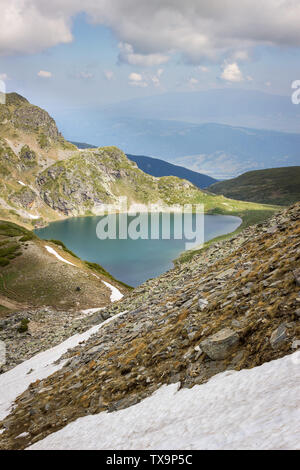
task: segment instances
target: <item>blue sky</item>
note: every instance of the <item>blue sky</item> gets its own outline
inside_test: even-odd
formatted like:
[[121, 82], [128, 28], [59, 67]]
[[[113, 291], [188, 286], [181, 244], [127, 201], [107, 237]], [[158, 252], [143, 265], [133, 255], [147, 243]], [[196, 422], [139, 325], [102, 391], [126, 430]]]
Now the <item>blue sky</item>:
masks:
[[[268, 2], [270, 17], [261, 28], [267, 33], [260, 32], [260, 25], [245, 24], [246, 35], [239, 30], [228, 39], [228, 31], [232, 32], [234, 20], [224, 17], [221, 22], [214, 10], [203, 12], [199, 10], [199, 24], [204, 26], [203, 41], [210, 46], [202, 49], [202, 37], [195, 37], [199, 32], [198, 24], [194, 24], [193, 14], [197, 11], [180, 10], [180, 3], [166, 0], [156, 4], [170, 8], [166, 19], [159, 10], [147, 11], [147, 2], [132, 0], [110, 0], [114, 7], [109, 7], [106, 1], [88, 1], [85, 13], [75, 0], [71, 9], [68, 1], [54, 2], [62, 10], [48, 7], [46, 1], [32, 1], [33, 9], [30, 18], [35, 18], [36, 35], [22, 25], [22, 20], [28, 21], [30, 12], [21, 9], [30, 0], [6, 0], [7, 10], [14, 4], [20, 9], [10, 11], [6, 29], [0, 33], [2, 46], [0, 61], [0, 76], [5, 82], [8, 91], [18, 91], [31, 101], [52, 111], [66, 107], [91, 107], [133, 98], [167, 92], [194, 91], [212, 88], [235, 87], [260, 90], [275, 94], [290, 95], [292, 81], [300, 78], [299, 64], [300, 58], [300, 36], [294, 28], [294, 16], [300, 15], [299, 2], [280, 2], [287, 5], [287, 10], [280, 12], [276, 1]], [[244, 21], [249, 14], [252, 2], [245, 1], [244, 11], [239, 9], [238, 13]], [[210, 33], [203, 22], [203, 16], [208, 15], [214, 31]], [[14, 23], [21, 29], [12, 32], [8, 23], [15, 13]], [[145, 15], [157, 12], [157, 17], [146, 21]], [[228, 2], [229, 8], [237, 8], [238, 3], [232, 0]], [[173, 20], [175, 33], [169, 28], [168, 19]], [[101, 9], [101, 5], [109, 10], [105, 15]], [[185, 33], [187, 40], [179, 40]], [[190, 0], [190, 5], [200, 3]], [[164, 25], [169, 35], [164, 34]], [[280, 14], [283, 22], [278, 23]], [[40, 30], [36, 25], [40, 21]], [[144, 5], [145, 11], [139, 10]], [[294, 15], [290, 14], [293, 7]], [[252, 7], [258, 2], [254, 1]]]

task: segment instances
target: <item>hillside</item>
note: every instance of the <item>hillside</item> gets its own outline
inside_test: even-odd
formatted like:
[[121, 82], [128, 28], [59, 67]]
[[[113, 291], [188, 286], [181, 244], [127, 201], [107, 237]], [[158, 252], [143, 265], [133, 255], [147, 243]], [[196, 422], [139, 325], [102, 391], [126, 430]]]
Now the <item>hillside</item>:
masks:
[[[174, 165], [164, 160], [156, 158], [145, 156], [127, 154], [126, 156], [132, 161], [136, 163], [139, 169], [148, 174], [156, 177], [167, 176], [175, 176], [185, 180], [189, 181], [197, 187], [201, 189], [201, 188], [205, 188], [217, 181], [215, 179], [203, 174], [196, 172], [190, 170], [186, 168], [180, 166]], [[96, 148], [89, 144], [82, 143], [76, 142], [71, 142], [75, 145], [80, 149]]]
[[156, 177], [167, 176], [175, 176], [189, 181], [193, 184], [199, 188], [205, 188], [210, 185], [216, 182], [215, 179], [203, 174], [196, 172], [190, 170], [181, 166], [175, 165], [172, 164], [160, 159], [144, 156], [140, 156], [128, 154], [127, 155], [128, 158], [136, 163], [140, 169], [146, 173]]
[[214, 194], [221, 194], [229, 198], [266, 204], [289, 205], [300, 200], [300, 166], [276, 168], [260, 170], [244, 173], [236, 178], [216, 183], [206, 188]]
[[117, 286], [123, 293], [127, 291], [125, 286], [117, 282], [99, 266], [93, 269], [70, 252], [60, 242], [42, 241], [34, 234], [24, 228], [8, 222], [0, 221], [0, 317], [4, 317], [21, 309], [34, 308], [42, 306], [52, 307], [58, 310], [78, 310], [106, 306], [110, 301], [111, 290], [101, 282], [103, 280]]
[[[227, 374], [214, 378], [214, 384], [218, 383], [234, 401], [240, 397], [236, 406], [240, 407], [244, 399], [248, 403], [235, 425], [235, 436], [245, 436], [244, 424], [249, 418], [249, 405], [246, 390], [259, 391], [259, 409], [254, 408], [246, 434], [248, 443], [251, 435], [257, 442], [257, 429], [261, 429], [263, 416], [267, 427], [259, 435], [260, 446], [264, 448], [275, 445], [272, 439], [277, 437], [284, 448], [289, 445], [288, 436], [294, 435], [297, 403], [295, 392], [286, 400], [281, 401], [280, 413], [270, 421], [270, 414], [277, 406], [268, 393], [271, 377], [282, 376], [282, 386], [274, 384], [275, 389], [282, 391], [286, 380], [281, 374], [289, 369], [289, 390], [296, 390], [297, 378], [296, 369], [292, 367], [293, 357], [285, 358], [283, 366], [270, 363], [270, 369], [265, 364], [296, 351], [300, 343], [299, 288], [300, 282], [299, 263], [300, 205], [296, 204], [272, 217], [268, 222], [247, 228], [229, 241], [219, 242], [158, 278], [148, 281], [116, 304], [106, 310], [110, 318], [87, 333], [80, 345], [76, 338], [43, 356], [37, 356], [0, 377], [8, 385], [0, 413], [3, 419], [0, 424], [1, 449], [21, 449], [40, 441], [41, 448], [48, 446], [41, 441], [47, 436], [53, 435], [53, 448], [69, 444], [52, 434], [74, 422], [72, 439], [78, 440], [81, 430], [79, 418], [92, 422], [92, 415], [101, 423], [101, 417], [112, 420], [120, 414], [106, 415], [105, 411], [114, 412], [123, 409], [140, 426], [139, 415], [144, 413], [143, 400], [157, 391], [162, 396], [166, 390], [161, 386], [174, 383], [170, 399], [184, 397], [190, 405], [198, 403], [193, 413], [205, 412], [207, 404], [223, 416], [222, 406], [223, 400], [209, 403], [210, 394], [202, 394], [203, 386], [210, 379], [223, 371]], [[189, 427], [190, 414], [184, 426], [188, 441], [197, 444], [206, 428]], [[160, 448], [170, 448], [174, 435], [170, 426], [161, 437]], [[208, 449], [217, 444], [212, 435], [206, 432]], [[241, 396], [238, 377], [247, 377], [251, 382], [246, 381]], [[180, 420], [180, 409], [172, 409], [171, 416]], [[228, 423], [224, 430], [227, 437], [233, 431]], [[229, 378], [233, 373], [233, 385], [227, 389]], [[7, 407], [16, 399], [15, 406], [10, 411]], [[236, 410], [231, 407], [230, 424]], [[166, 406], [160, 409], [167, 420]], [[82, 440], [82, 447], [90, 445]], [[264, 369], [253, 369], [264, 364]], [[99, 429], [95, 423], [90, 429]], [[99, 447], [107, 445], [100, 441]]]

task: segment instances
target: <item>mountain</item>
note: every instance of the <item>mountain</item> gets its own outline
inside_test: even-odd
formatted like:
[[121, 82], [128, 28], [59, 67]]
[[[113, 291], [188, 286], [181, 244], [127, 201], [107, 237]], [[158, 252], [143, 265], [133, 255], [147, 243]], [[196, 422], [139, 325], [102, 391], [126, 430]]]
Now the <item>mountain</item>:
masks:
[[176, 121], [168, 121], [160, 119], [150, 119], [130, 117], [115, 117], [111, 118], [101, 112], [81, 111], [75, 118], [71, 114], [61, 125], [66, 135], [73, 140], [91, 141], [103, 146], [113, 144], [122, 149], [126, 154], [137, 155], [150, 155], [217, 179], [226, 179], [238, 176], [244, 172], [266, 168], [299, 165], [300, 134], [285, 133], [274, 131], [212, 123], [199, 124]]
[[0, 218], [29, 227], [40, 226], [50, 221], [58, 220], [67, 216], [98, 214], [103, 208], [103, 204], [117, 203], [119, 196], [128, 196], [128, 203], [155, 203], [159, 205], [186, 204], [204, 204], [206, 212], [227, 213], [241, 215], [250, 210], [261, 214], [270, 213], [274, 208], [257, 206], [246, 203], [237, 203], [220, 196], [213, 195], [202, 191], [191, 183], [173, 176], [168, 176], [157, 178], [145, 173], [119, 149], [114, 147], [89, 148], [80, 150], [61, 136], [55, 122], [46, 112], [29, 103], [25, 98], [14, 93], [6, 95], [6, 105], [0, 105], [0, 115], [3, 119], [0, 123], [0, 180], [1, 193], [0, 204]]
[[[133, 448], [148, 447], [168, 449], [184, 437], [182, 448], [188, 445], [192, 448], [234, 448], [239, 441], [241, 446], [257, 448], [257, 430], [259, 430], [259, 448], [298, 447], [296, 435], [299, 370], [298, 352], [300, 337], [299, 286], [300, 282], [299, 253], [300, 205], [296, 204], [272, 217], [268, 222], [249, 227], [233, 238], [215, 244], [156, 279], [151, 279], [108, 309], [109, 320], [89, 330], [82, 339], [76, 335], [58, 348], [33, 357], [18, 367], [0, 377], [0, 386], [4, 388], [0, 406], [0, 449], [49, 448], [97, 448], [128, 447], [128, 433], [134, 428], [131, 444]], [[213, 434], [207, 431], [212, 415], [215, 421]], [[233, 416], [236, 421], [232, 430]]]
[[215, 179], [203, 174], [189, 170], [183, 167], [172, 164], [160, 159], [144, 156], [140, 156], [128, 154], [127, 155], [128, 158], [136, 163], [140, 169], [149, 174], [157, 177], [166, 176], [175, 176], [189, 181], [193, 184], [199, 188], [205, 188], [216, 181]]
[[208, 190], [216, 194], [221, 194], [227, 197], [234, 199], [268, 204], [289, 205], [300, 200], [300, 166], [276, 168], [248, 172], [236, 178], [216, 183], [210, 186]]
[[[197, 172], [194, 172], [185, 168], [169, 163], [163, 160], [151, 157], [145, 156], [140, 156], [128, 154], [126, 156], [132, 161], [136, 163], [139, 169], [146, 173], [156, 177], [167, 176], [176, 176], [182, 179], [189, 181], [193, 184], [199, 188], [205, 188], [217, 181], [215, 179]], [[71, 142], [75, 145], [80, 149], [96, 148], [89, 144], [75, 142]]]

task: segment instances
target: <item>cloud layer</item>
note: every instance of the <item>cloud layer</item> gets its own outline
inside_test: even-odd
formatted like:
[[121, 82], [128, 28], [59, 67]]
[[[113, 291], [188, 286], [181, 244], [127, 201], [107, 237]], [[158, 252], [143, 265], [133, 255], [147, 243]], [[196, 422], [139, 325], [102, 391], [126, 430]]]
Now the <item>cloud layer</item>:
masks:
[[75, 0], [0, 0], [2, 23], [0, 31], [0, 55], [10, 55], [18, 53], [35, 53], [58, 44], [72, 42], [72, 17], [81, 12], [85, 12], [90, 21], [96, 24], [103, 24], [111, 28], [120, 41], [120, 51], [119, 60], [135, 66], [158, 66], [168, 61], [171, 54], [180, 54], [185, 61], [196, 64], [205, 59], [217, 60], [221, 57], [242, 60], [247, 58], [247, 50], [258, 44], [278, 46], [300, 46], [299, 20], [300, 16], [300, 2], [296, 0], [266, 0], [262, 3], [258, 0], [228, 0], [224, 1], [212, 0], [208, 2], [173, 0], [89, 0], [84, 1]]

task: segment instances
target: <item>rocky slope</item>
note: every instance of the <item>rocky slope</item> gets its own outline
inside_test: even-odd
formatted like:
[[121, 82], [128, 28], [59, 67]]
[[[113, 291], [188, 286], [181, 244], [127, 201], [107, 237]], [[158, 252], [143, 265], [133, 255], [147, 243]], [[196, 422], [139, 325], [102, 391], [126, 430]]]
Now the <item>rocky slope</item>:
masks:
[[250, 368], [291, 353], [300, 346], [300, 203], [275, 215], [269, 222], [249, 227], [233, 238], [213, 245], [203, 252], [156, 279], [150, 280], [127, 296], [120, 302], [105, 310], [108, 316], [120, 314], [84, 343], [67, 352], [58, 370], [47, 378], [35, 382], [17, 399], [15, 407], [2, 423], [1, 448], [7, 449], [22, 448], [43, 438], [81, 416], [125, 408], [138, 402], [151, 394], [164, 383], [180, 383], [180, 387], [189, 387], [206, 382], [210, 377], [225, 370]]
[[300, 166], [290, 166], [292, 167], [275, 168], [253, 171], [245, 173], [235, 178], [212, 184], [207, 189], [213, 193], [217, 194], [221, 194], [227, 197], [239, 200], [249, 201], [267, 204], [289, 205], [300, 200]]

